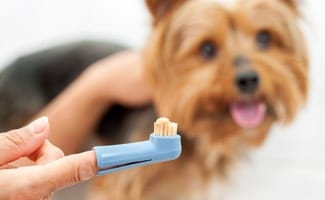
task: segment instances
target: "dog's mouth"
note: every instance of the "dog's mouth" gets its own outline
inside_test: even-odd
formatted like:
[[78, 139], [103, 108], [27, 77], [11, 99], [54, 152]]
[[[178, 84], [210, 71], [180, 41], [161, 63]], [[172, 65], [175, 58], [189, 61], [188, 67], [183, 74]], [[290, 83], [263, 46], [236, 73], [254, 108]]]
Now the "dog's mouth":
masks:
[[255, 98], [242, 98], [234, 99], [227, 101], [209, 99], [209, 101], [199, 101], [200, 106], [197, 106], [198, 110], [196, 110], [194, 119], [200, 121], [204, 121], [212, 125], [222, 126], [223, 125], [230, 122], [240, 128], [245, 129], [254, 129], [263, 126], [266, 120], [271, 117], [276, 117], [272, 104], [268, 100], [263, 97], [259, 97]]
[[266, 115], [267, 106], [266, 105], [262, 100], [254, 100], [250, 101], [236, 102], [231, 103], [229, 108], [231, 116], [237, 125], [243, 128], [254, 128], [258, 126], [263, 122]]

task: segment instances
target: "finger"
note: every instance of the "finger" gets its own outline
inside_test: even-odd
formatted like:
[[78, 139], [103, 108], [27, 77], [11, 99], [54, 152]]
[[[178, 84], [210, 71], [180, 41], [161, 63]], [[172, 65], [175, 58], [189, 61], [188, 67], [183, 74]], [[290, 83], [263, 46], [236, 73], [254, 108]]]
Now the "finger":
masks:
[[8, 163], [9, 164], [13, 165], [18, 167], [27, 166], [35, 165], [35, 162], [31, 160], [27, 157], [22, 157], [12, 162]]
[[29, 180], [39, 169], [40, 166], [28, 166], [26, 167], [21, 167], [13, 169], [14, 168], [8, 169], [4, 169], [0, 170], [0, 189], [1, 187], [0, 194], [0, 199], [16, 199], [20, 200], [21, 199], [28, 200], [43, 199], [43, 197], [46, 197], [50, 194], [46, 191], [41, 190], [42, 186], [38, 185], [39, 188], [34, 188], [34, 184]]
[[[7, 197], [12, 197], [11, 199], [41, 199], [48, 196], [53, 192], [65, 187], [87, 180], [95, 175], [97, 171], [97, 166], [95, 152], [93, 151], [86, 152], [65, 157], [48, 164], [44, 165], [29, 166], [13, 169], [8, 169], [0, 170], [0, 179], [5, 180], [14, 180], [8, 182], [0, 181], [0, 199], [10, 199]], [[18, 193], [14, 193], [11, 191], [19, 191]]]
[[7, 165], [0, 166], [0, 170], [7, 169], [12, 169], [17, 168], [17, 166], [10, 164], [5, 164]]
[[4, 133], [0, 134], [0, 166], [8, 163], [21, 157], [26, 156], [30, 154], [40, 147], [44, 142], [48, 135], [49, 130], [48, 117], [41, 117], [28, 125], [22, 128], [14, 130]]
[[39, 165], [41, 164], [45, 164], [53, 161], [63, 157], [64, 155], [63, 151], [51, 143], [47, 140], [46, 140], [37, 151], [35, 151], [32, 155], [28, 156], [31, 160], [35, 161], [35, 164]]
[[94, 151], [88, 151], [83, 153], [71, 155], [60, 159], [48, 164], [42, 166], [44, 166], [42, 170], [38, 171], [35, 177], [41, 186], [47, 185], [47, 187], [45, 186], [48, 192], [53, 192], [62, 188], [81, 182], [85, 181], [96, 175], [97, 169], [97, 165], [96, 156]]

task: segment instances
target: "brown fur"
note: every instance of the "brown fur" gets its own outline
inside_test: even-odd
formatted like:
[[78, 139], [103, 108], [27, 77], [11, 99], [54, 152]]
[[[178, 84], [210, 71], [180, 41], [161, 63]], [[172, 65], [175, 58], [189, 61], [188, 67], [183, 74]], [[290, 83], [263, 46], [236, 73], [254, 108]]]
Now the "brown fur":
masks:
[[[147, 75], [154, 90], [154, 104], [159, 116], [165, 116], [178, 123], [182, 134], [183, 144], [183, 152], [181, 157], [175, 161], [125, 171], [98, 178], [92, 188], [92, 199], [134, 200], [211, 199], [217, 198], [209, 189], [215, 180], [225, 180], [231, 165], [242, 153], [246, 148], [259, 146], [263, 144], [270, 128], [276, 121], [285, 124], [292, 121], [305, 101], [307, 94], [308, 58], [303, 36], [297, 24], [297, 8], [294, 1], [269, 0], [240, 0], [231, 10], [213, 1], [204, 0], [180, 1], [147, 0], [148, 7], [154, 17], [153, 30], [144, 55]], [[262, 124], [252, 129], [243, 129], [236, 124], [229, 113], [229, 104], [234, 101], [246, 100], [255, 99], [263, 100], [267, 106], [267, 114]], [[234, 85], [234, 78], [237, 69], [233, 65], [233, 60], [237, 55], [242, 55], [250, 59], [252, 67], [259, 73], [262, 81], [258, 91], [249, 97], [242, 95]], [[203, 59], [199, 52], [200, 46], [206, 41], [213, 41], [220, 48], [216, 58], [209, 60]], [[271, 46], [265, 51], [257, 49], [255, 39], [257, 32], [267, 30], [271, 33], [272, 39]], [[144, 139], [150, 134], [150, 129], [135, 130], [141, 134], [135, 136], [134, 140]]]

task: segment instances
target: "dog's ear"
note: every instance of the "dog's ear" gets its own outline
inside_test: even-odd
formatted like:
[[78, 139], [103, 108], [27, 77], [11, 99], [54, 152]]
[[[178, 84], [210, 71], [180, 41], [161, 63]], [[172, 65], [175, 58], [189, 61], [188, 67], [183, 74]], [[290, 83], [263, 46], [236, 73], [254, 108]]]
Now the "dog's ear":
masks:
[[185, 2], [187, 0], [146, 0], [147, 7], [148, 7], [154, 19], [153, 19], [154, 24], [157, 24], [166, 14], [170, 12], [178, 6]]

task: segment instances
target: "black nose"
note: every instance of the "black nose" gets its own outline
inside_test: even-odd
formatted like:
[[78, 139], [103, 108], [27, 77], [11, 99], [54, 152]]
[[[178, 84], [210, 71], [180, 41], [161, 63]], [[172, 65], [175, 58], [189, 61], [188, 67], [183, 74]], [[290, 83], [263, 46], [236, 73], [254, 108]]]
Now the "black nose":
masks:
[[236, 84], [239, 90], [243, 93], [250, 94], [254, 92], [255, 92], [258, 87], [259, 83], [259, 77], [257, 73], [255, 71], [251, 70], [246, 70], [238, 73], [236, 77]]

